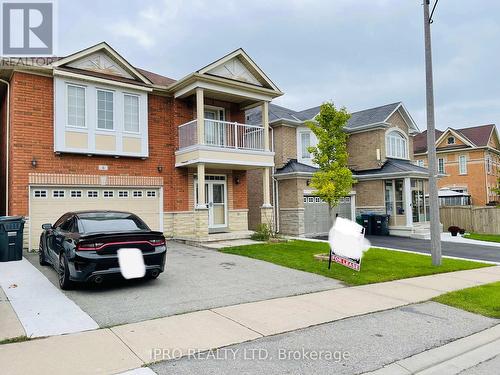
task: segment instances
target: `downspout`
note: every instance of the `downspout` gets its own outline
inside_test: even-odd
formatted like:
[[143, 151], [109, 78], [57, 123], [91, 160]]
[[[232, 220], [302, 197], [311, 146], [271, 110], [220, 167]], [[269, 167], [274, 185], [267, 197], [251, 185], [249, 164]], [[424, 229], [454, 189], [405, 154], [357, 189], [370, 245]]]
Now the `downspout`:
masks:
[[[273, 164], [272, 171], [273, 193], [273, 199], [274, 215], [276, 226], [276, 233], [279, 233], [280, 229], [279, 212], [279, 203], [278, 182], [275, 178], [275, 167]], [[274, 144], [274, 131], [272, 127], [270, 127], [271, 131], [271, 146], [273, 153], [275, 149]]]
[[6, 184], [5, 191], [6, 195], [5, 196], [5, 208], [6, 210], [5, 215], [8, 216], [9, 212], [9, 153], [10, 131], [10, 84], [7, 80], [0, 79], [0, 82], [5, 84], [7, 88], [6, 93], [7, 97], [6, 110], [6, 159], [5, 186]]

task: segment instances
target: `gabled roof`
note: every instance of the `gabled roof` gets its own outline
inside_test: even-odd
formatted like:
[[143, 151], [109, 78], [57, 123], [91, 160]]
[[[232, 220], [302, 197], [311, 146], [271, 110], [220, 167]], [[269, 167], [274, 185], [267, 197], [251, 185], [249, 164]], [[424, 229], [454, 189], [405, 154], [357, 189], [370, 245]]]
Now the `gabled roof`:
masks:
[[[418, 128], [401, 101], [352, 113], [350, 118], [346, 126], [346, 130], [350, 131], [354, 131], [362, 129], [370, 128], [371, 126], [384, 125], [397, 110], [401, 110], [404, 119], [409, 125], [410, 131], [418, 132]], [[285, 120], [294, 122], [298, 125], [306, 121], [313, 120], [319, 113], [321, 106], [317, 106], [300, 111], [296, 111], [270, 103], [269, 108], [269, 119], [270, 123], [281, 120]], [[260, 108], [255, 108], [247, 111], [247, 123], [256, 125], [261, 123], [261, 117]]]
[[[250, 57], [242, 48], [238, 48], [238, 49], [230, 53], [202, 68], [196, 71], [198, 74], [216, 75], [217, 76], [236, 80], [251, 84], [259, 85], [265, 88], [271, 89], [279, 92], [279, 89], [264, 72]], [[225, 66], [225, 64], [229, 64], [229, 66]], [[220, 74], [223, 72], [227, 74]]]
[[110, 46], [106, 42], [102, 42], [90, 47], [89, 47], [65, 57], [59, 58], [56, 62], [52, 63], [52, 67], [57, 68], [64, 67], [84, 58], [97, 53], [103, 53], [111, 58], [115, 62], [125, 71], [131, 76], [145, 84], [151, 84], [152, 82], [119, 54]]
[[[487, 124], [489, 125], [484, 125], [459, 129], [449, 128], [444, 131], [436, 130], [436, 145], [438, 144], [449, 134], [459, 137], [468, 146], [448, 146], [441, 149], [454, 149], [466, 147], [485, 147], [487, 146], [491, 136], [496, 130], [496, 126], [493, 124]], [[414, 137], [414, 153], [423, 153], [427, 152], [427, 130]]]

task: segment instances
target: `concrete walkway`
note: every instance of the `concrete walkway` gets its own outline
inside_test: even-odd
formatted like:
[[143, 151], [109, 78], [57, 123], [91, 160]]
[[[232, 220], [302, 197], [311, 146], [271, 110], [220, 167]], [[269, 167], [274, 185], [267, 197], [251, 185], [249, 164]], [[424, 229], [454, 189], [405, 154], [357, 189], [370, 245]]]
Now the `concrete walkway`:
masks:
[[[250, 303], [196, 312], [87, 332], [51, 337], [19, 343], [0, 345], [0, 359], [3, 374], [45, 373], [58, 374], [113, 374], [133, 369], [154, 361], [177, 358], [191, 353], [248, 341], [263, 337], [355, 316], [394, 308], [427, 300], [443, 293], [493, 282], [500, 281], [500, 266], [443, 274], [327, 291]], [[64, 347], [64, 361], [59, 361], [60, 349]]]
[[26, 334], [23, 327], [18, 318], [7, 297], [0, 286], [0, 341], [1, 341], [18, 337], [25, 336]]
[[46, 277], [24, 258], [20, 261], [0, 263], [0, 286], [4, 290], [28, 337], [37, 337], [79, 332], [98, 328], [97, 323], [71, 300], [62, 293], [58, 288], [48, 281]]

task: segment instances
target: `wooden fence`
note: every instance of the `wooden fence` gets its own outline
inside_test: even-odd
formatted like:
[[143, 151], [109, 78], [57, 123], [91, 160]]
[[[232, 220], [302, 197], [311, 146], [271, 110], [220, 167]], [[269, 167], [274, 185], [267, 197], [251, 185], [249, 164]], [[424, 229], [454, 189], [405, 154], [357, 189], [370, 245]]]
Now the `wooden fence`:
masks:
[[469, 232], [485, 234], [500, 234], [500, 207], [466, 206], [449, 206], [440, 208], [440, 220], [443, 225], [443, 229], [445, 232], [449, 226], [457, 226], [464, 229]]

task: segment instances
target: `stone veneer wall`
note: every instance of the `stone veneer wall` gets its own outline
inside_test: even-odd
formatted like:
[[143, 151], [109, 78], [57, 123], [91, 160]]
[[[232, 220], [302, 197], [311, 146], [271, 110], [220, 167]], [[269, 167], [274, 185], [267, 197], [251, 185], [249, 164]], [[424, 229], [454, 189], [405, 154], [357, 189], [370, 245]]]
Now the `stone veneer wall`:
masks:
[[229, 228], [230, 231], [244, 231], [248, 230], [248, 209], [239, 209], [235, 210], [229, 210], [228, 214]]
[[304, 226], [304, 208], [280, 208], [279, 212], [280, 218], [280, 233], [283, 234], [297, 236], [303, 236], [305, 231]]

